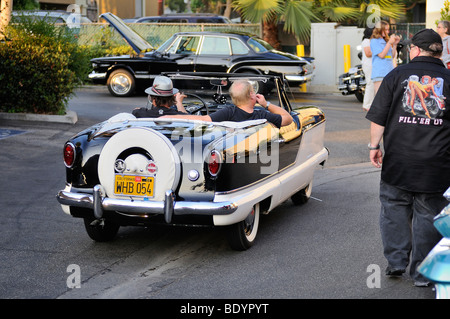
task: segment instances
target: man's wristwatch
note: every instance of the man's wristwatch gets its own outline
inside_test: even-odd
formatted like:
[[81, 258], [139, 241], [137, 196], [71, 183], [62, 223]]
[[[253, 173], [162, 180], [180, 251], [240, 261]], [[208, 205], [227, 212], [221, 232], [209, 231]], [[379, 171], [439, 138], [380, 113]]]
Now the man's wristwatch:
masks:
[[268, 110], [268, 108], [271, 103], [268, 101], [267, 102], [265, 109]]
[[380, 144], [379, 144], [376, 146], [375, 147], [371, 146], [370, 142], [368, 145], [368, 149], [371, 150], [376, 150], [380, 149]]

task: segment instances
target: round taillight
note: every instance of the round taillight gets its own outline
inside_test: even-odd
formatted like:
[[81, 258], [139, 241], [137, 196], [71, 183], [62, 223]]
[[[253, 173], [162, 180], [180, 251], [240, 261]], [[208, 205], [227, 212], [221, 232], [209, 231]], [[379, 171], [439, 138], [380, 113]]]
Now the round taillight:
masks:
[[69, 168], [74, 164], [76, 152], [75, 154], [75, 146], [71, 143], [66, 143], [64, 147], [63, 156], [65, 166]]
[[210, 153], [208, 160], [208, 170], [211, 176], [217, 176], [218, 172], [219, 173], [221, 165], [221, 158], [220, 153], [214, 150]]

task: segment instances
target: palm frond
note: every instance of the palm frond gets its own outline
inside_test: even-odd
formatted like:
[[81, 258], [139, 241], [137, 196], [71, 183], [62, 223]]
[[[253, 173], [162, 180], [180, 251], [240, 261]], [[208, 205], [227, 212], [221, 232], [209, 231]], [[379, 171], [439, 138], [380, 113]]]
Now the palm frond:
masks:
[[311, 25], [311, 21], [320, 21], [319, 17], [314, 14], [312, 10], [312, 2], [310, 1], [286, 0], [283, 9], [278, 11], [279, 14], [282, 14], [281, 18], [284, 22], [284, 30], [289, 33], [296, 35], [301, 41], [306, 41], [309, 37]]
[[361, 14], [358, 8], [346, 7], [340, 7], [342, 6], [335, 7], [328, 6], [320, 8], [318, 10], [324, 17], [330, 21], [340, 22], [341, 21], [348, 19], [357, 19], [360, 15]]
[[[379, 14], [379, 18], [384, 19], [390, 19], [388, 18], [397, 19], [401, 19], [405, 14], [405, 7], [403, 3], [397, 3], [397, 1], [391, 0], [373, 0], [368, 3], [362, 0], [355, 1], [360, 2], [359, 7], [361, 14], [358, 20], [358, 25], [365, 26], [369, 24], [368, 22], [373, 22], [374, 17], [375, 13]], [[376, 10], [374, 10], [374, 6], [370, 7], [370, 5], [377, 5]], [[373, 11], [368, 11], [371, 7]]]
[[233, 7], [239, 9], [240, 12], [243, 18], [248, 20], [254, 23], [258, 23], [271, 17], [280, 5], [281, 0], [235, 0], [232, 4]]

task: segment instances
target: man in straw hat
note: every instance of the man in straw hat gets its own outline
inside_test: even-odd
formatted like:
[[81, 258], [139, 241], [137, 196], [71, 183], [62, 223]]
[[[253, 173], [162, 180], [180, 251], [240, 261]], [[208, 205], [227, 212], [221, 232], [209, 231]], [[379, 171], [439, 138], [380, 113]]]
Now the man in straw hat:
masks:
[[[151, 118], [159, 117], [165, 115], [188, 114], [182, 104], [185, 95], [181, 94], [177, 88], [173, 88], [173, 84], [171, 79], [165, 76], [157, 76], [154, 80], [153, 85], [145, 90], [151, 103], [151, 108], [143, 107], [132, 110], [132, 114], [138, 118], [146, 117]], [[171, 107], [176, 104], [177, 109]]]

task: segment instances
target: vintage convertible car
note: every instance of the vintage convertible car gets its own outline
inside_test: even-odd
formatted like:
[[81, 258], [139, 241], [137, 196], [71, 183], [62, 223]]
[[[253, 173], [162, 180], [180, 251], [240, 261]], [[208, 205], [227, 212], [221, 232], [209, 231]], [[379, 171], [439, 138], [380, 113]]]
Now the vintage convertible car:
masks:
[[[271, 98], [272, 103], [280, 105], [292, 114], [294, 121], [289, 125], [279, 129], [264, 120], [237, 122], [213, 122], [167, 118], [135, 118], [132, 114], [122, 113], [82, 131], [64, 144], [64, 163], [66, 167], [66, 187], [56, 195], [65, 212], [75, 217], [83, 218], [87, 232], [91, 238], [97, 241], [106, 241], [114, 238], [120, 226], [159, 223], [190, 225], [226, 226], [231, 247], [238, 250], [245, 250], [253, 244], [258, 229], [260, 214], [266, 214], [291, 197], [294, 204], [305, 203], [310, 197], [314, 171], [328, 159], [328, 150], [324, 147], [325, 115], [318, 107], [308, 106], [293, 109], [278, 77], [266, 76], [245, 77], [254, 84], [271, 80], [276, 84], [277, 95]], [[184, 86], [186, 109], [191, 114], [209, 114], [232, 103], [225, 91], [230, 83], [243, 75], [221, 74], [214, 77], [199, 73], [185, 74], [166, 74], [173, 79], [175, 87]], [[200, 89], [187, 89], [187, 85], [198, 81], [209, 83]]]
[[[88, 77], [98, 84], [106, 84], [111, 94], [119, 97], [130, 96], [137, 90], [151, 86], [154, 78], [162, 72], [216, 72], [284, 75], [289, 84], [298, 85], [311, 81], [314, 74], [314, 67], [313, 58], [304, 58], [275, 50], [266, 42], [254, 36], [240, 33], [205, 32], [184, 32], [176, 33], [171, 37], [156, 50], [148, 42], [135, 32], [119, 18], [110, 13], [100, 15], [111, 24], [128, 43], [136, 54], [111, 57], [96, 58], [91, 60], [93, 69]], [[274, 83], [267, 83], [267, 85], [261, 88], [261, 93], [266, 93], [274, 88]]]

